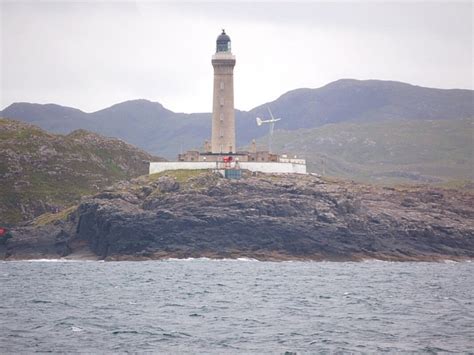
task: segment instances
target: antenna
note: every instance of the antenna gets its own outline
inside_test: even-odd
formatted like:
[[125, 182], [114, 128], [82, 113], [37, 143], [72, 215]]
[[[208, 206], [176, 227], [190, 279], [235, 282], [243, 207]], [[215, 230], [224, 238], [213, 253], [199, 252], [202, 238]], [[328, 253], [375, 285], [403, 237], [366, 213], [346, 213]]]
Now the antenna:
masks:
[[272, 145], [272, 141], [274, 128], [275, 122], [276, 122], [282, 119], [280, 118], [275, 119], [269, 106], [267, 106], [268, 111], [270, 115], [271, 119], [267, 120], [264, 120], [258, 117], [256, 118], [256, 122], [259, 127], [263, 124], [269, 124], [269, 138], [268, 142], [269, 146], [269, 153], [271, 153]]

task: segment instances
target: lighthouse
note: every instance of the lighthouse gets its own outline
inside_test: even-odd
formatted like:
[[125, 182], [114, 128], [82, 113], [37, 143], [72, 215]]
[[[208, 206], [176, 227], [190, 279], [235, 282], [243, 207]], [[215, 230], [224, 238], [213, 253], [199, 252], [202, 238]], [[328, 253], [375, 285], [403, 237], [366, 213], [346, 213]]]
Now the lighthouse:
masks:
[[[253, 141], [250, 151], [237, 151], [236, 143], [235, 124], [234, 99], [233, 71], [236, 61], [231, 49], [231, 38], [222, 30], [216, 41], [216, 51], [211, 62], [214, 70], [212, 122], [211, 140], [205, 140], [203, 149], [195, 148], [178, 155], [178, 161], [156, 162], [150, 162], [149, 172], [152, 174], [170, 170], [211, 170], [219, 173], [228, 178], [241, 177], [241, 169], [257, 172], [272, 173], [291, 173], [306, 174], [306, 163], [304, 159], [290, 158], [272, 153], [268, 150], [259, 151], [255, 141]], [[257, 124], [268, 123], [273, 123], [279, 120], [273, 118], [269, 120], [257, 119]]]
[[212, 57], [212, 63], [214, 70], [212, 124], [211, 147], [211, 153], [216, 154], [231, 154], [236, 152], [235, 133], [234, 93], [233, 78], [233, 71], [236, 61], [235, 57], [231, 51], [231, 41], [229, 36], [222, 29], [222, 33], [218, 36], [216, 43], [216, 52]]

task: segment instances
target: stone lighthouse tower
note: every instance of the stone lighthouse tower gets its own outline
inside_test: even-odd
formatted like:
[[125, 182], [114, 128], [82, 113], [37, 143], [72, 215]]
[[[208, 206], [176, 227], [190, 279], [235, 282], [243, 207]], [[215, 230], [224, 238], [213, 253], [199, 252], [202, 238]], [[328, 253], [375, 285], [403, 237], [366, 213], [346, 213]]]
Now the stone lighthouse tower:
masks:
[[231, 52], [231, 41], [229, 36], [222, 29], [222, 33], [218, 37], [216, 43], [216, 52], [212, 57], [212, 64], [214, 68], [213, 110], [212, 119], [212, 129], [211, 152], [221, 154], [236, 153], [235, 136], [234, 92], [233, 81], [233, 69], [236, 62], [235, 57]]

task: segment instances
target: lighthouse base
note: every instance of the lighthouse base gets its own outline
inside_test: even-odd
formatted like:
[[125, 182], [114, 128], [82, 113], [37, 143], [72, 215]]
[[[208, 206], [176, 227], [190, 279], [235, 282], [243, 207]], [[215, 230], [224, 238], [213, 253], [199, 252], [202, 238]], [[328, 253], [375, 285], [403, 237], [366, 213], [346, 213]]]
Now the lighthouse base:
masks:
[[[285, 174], [306, 174], [306, 162], [302, 159], [297, 159], [301, 162], [239, 162], [240, 168], [254, 172]], [[149, 171], [150, 174], [158, 173], [170, 170], [221, 170], [220, 162], [210, 162], [200, 161], [198, 162], [150, 162]]]

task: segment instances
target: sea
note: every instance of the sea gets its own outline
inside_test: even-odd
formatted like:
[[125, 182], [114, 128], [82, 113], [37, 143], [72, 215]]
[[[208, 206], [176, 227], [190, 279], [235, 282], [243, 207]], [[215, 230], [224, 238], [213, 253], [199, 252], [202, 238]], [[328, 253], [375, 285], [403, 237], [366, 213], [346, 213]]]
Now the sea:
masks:
[[474, 262], [417, 263], [372, 261], [362, 262], [263, 262], [252, 260], [171, 259], [162, 261], [118, 262], [43, 260], [0, 263], [0, 354], [44, 352], [57, 353], [204, 353], [208, 354], [245, 353], [271, 354], [412, 352], [427, 353], [474, 351]]

